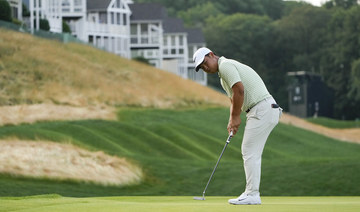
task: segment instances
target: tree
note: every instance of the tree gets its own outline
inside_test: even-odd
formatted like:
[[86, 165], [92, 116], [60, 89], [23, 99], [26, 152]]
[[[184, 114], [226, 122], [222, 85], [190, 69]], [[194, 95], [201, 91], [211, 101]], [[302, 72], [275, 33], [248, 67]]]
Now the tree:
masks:
[[357, 76], [357, 61], [360, 57], [360, 7], [358, 6], [347, 10], [340, 8], [333, 10], [332, 18], [328, 26], [327, 44], [326, 51], [321, 60], [322, 72], [328, 85], [334, 89], [335, 95], [335, 103], [334, 107], [335, 116], [338, 118], [352, 119], [360, 116], [360, 111], [355, 108], [360, 108], [360, 101], [356, 101], [353, 95], [357, 89], [354, 85], [357, 79], [352, 79], [353, 75]]
[[331, 9], [329, 8], [339, 7], [344, 9], [348, 9], [354, 6], [358, 5], [358, 0], [329, 0], [331, 1], [327, 1], [324, 5], [326, 8]]
[[350, 90], [348, 94], [348, 97], [353, 99], [356, 101], [360, 101], [360, 58], [358, 59], [352, 63], [351, 75], [351, 79]]
[[282, 55], [278, 58], [283, 61], [286, 60], [287, 67], [283, 67], [290, 71], [304, 70], [309, 71], [317, 71], [320, 69], [319, 64], [323, 46], [325, 45], [326, 27], [331, 17], [329, 11], [322, 8], [318, 8], [308, 5], [304, 5], [293, 10], [290, 14], [279, 21], [276, 26], [276, 44], [280, 49]]
[[204, 4], [195, 6], [184, 11], [182, 11], [178, 12], [178, 17], [182, 19], [187, 26], [192, 27], [194, 26], [199, 27], [204, 27], [206, 20], [210, 17], [216, 16], [223, 13], [212, 3], [210, 2]]
[[8, 2], [6, 1], [0, 0], [0, 20], [7, 21], [7, 22], [11, 22], [12, 20], [11, 12], [11, 8]]
[[[48, 31], [50, 30], [50, 26], [48, 20], [46, 19], [40, 19], [39, 23], [40, 22], [39, 26], [40, 24], [40, 29], [43, 30]], [[34, 26], [36, 29], [36, 20], [34, 20]]]
[[[204, 32], [208, 47], [214, 51], [217, 55], [226, 57], [237, 60], [245, 64], [250, 66], [258, 72], [268, 86], [269, 92], [276, 92], [278, 85], [284, 84], [277, 81], [282, 79], [275, 77], [273, 77], [274, 75], [269, 68], [268, 59], [272, 53], [271, 51], [271, 47], [273, 40], [273, 30], [270, 17], [238, 13], [229, 16], [223, 14], [216, 17], [212, 17], [208, 19]], [[209, 84], [213, 83], [212, 79], [217, 83], [218, 79], [214, 76], [215, 79], [210, 78]]]

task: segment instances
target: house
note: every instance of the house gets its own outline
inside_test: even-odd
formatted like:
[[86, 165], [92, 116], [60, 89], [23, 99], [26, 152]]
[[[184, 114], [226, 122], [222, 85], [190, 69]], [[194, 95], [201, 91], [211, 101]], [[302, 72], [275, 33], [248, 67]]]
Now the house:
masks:
[[187, 68], [188, 66], [188, 52], [187, 33], [183, 25], [183, 20], [176, 18], [165, 17], [163, 21], [164, 28], [163, 41], [163, 63], [161, 69], [169, 71], [174, 73], [186, 79], [188, 78]]
[[191, 79], [203, 85], [207, 85], [207, 78], [205, 73], [201, 72], [195, 73], [192, 59], [192, 55], [198, 46], [199, 47], [205, 46], [204, 38], [200, 29], [185, 29], [181, 19], [168, 17], [166, 8], [157, 3], [135, 3], [129, 5], [132, 12], [130, 19], [131, 33], [131, 58], [142, 57], [146, 59], [156, 67], [176, 74], [186, 79]]
[[131, 11], [128, 5], [133, 2], [130, 0], [87, 0], [87, 14], [86, 27], [85, 31], [87, 35], [87, 42], [91, 43], [96, 46], [105, 49], [105, 50], [130, 59], [130, 19]]
[[133, 2], [130, 0], [29, 0], [30, 12], [30, 21], [31, 29], [34, 30], [34, 20], [36, 20], [36, 29], [39, 30], [39, 22], [40, 18], [47, 19], [49, 23], [51, 32], [61, 33], [63, 21], [67, 22], [74, 36], [85, 42], [87, 42], [105, 50], [130, 59], [130, 18], [131, 12], [128, 6], [128, 4]]
[[11, 8], [11, 13], [13, 18], [15, 18], [19, 20], [22, 20], [22, 0], [7, 0]]
[[163, 40], [163, 18], [167, 16], [165, 8], [161, 5], [157, 3], [135, 3], [129, 5], [132, 14], [130, 18], [130, 31], [131, 43], [130, 41], [131, 57], [133, 58], [142, 57], [148, 60], [150, 64], [158, 68], [162, 68], [163, 52], [162, 48], [163, 46], [162, 42]]
[[205, 47], [206, 43], [202, 32], [200, 28], [189, 28], [191, 29], [186, 29], [186, 31], [188, 35], [188, 70], [187, 76], [188, 74], [188, 78], [201, 84], [205, 86], [207, 85], [207, 75], [206, 73], [202, 71], [196, 72], [194, 71], [195, 67], [195, 65], [193, 61], [193, 55], [198, 48]]

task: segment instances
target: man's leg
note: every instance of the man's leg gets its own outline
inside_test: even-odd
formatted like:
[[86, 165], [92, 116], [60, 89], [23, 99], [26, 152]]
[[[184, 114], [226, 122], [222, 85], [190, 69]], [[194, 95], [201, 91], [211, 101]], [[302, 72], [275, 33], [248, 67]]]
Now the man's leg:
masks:
[[245, 191], [242, 195], [238, 197], [238, 201], [230, 200], [229, 199], [229, 203], [234, 204], [261, 204], [259, 189], [260, 185], [261, 171], [261, 159], [263, 150], [267, 139], [269, 135], [278, 122], [279, 120], [279, 110], [271, 108], [271, 103], [265, 101], [254, 107], [252, 111], [247, 114], [247, 121], [244, 133], [242, 144], [242, 152], [244, 163], [244, 167], [246, 178], [246, 187]]

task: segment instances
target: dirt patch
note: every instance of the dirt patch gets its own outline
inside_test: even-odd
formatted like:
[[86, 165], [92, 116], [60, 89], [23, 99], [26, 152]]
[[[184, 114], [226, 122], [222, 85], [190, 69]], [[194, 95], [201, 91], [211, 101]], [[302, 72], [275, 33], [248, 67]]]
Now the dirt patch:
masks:
[[343, 141], [356, 143], [360, 144], [360, 128], [346, 129], [337, 129], [329, 128], [319, 125], [314, 124], [292, 115], [285, 113], [284, 113], [280, 120], [282, 123], [291, 125], [311, 131], [333, 138]]
[[137, 166], [124, 159], [108, 155], [102, 152], [91, 152], [69, 144], [61, 144], [53, 142], [39, 141], [29, 141], [12, 140], [8, 141], [0, 141], [0, 173], [4, 173], [19, 176], [36, 177], [60, 180], [68, 179], [105, 185], [113, 185], [120, 186], [140, 183], [143, 177], [142, 169]]
[[37, 104], [33, 105], [26, 105], [4, 106], [0, 106], [0, 126], [6, 124], [33, 123], [37, 121], [70, 120], [98, 119], [112, 120], [116, 120], [116, 112], [115, 108], [106, 106], [79, 107], [59, 105], [49, 104]]

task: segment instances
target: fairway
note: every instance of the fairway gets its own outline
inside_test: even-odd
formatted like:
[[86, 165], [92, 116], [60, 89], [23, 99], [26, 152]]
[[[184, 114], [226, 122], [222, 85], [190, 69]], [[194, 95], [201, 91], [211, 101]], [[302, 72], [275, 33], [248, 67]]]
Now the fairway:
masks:
[[250, 211], [265, 211], [269, 212], [290, 211], [294, 212], [297, 211], [301, 212], [305, 211], [309, 212], [314, 211], [342, 211], [350, 212], [360, 211], [360, 197], [262, 197], [262, 205], [244, 206], [240, 206], [228, 205], [227, 200], [232, 197], [206, 197], [206, 201], [201, 201], [193, 200], [191, 196], [159, 196], [105, 197], [75, 198], [65, 197], [57, 195], [40, 195], [42, 196], [21, 197], [17, 198], [11, 197], [4, 197], [0, 198], [1, 211], [35, 211], [39, 212], [44, 211], [84, 211], [88, 212], [103, 211], [159, 211], [184, 211], [188, 212], [195, 211]]

